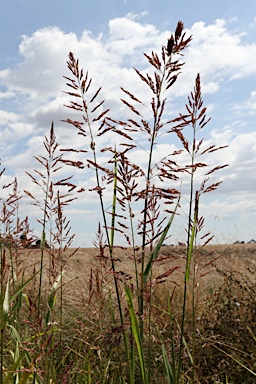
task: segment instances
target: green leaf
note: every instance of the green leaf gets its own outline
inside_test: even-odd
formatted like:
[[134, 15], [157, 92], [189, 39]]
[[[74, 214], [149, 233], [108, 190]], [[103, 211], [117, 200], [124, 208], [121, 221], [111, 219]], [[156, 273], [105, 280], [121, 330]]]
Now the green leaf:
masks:
[[4, 318], [8, 315], [9, 311], [9, 277], [7, 283], [6, 288], [5, 295], [3, 303], [3, 312]]
[[35, 273], [35, 274], [19, 287], [20, 288], [16, 290], [14, 294], [10, 296], [9, 303], [9, 304], [14, 301], [19, 294], [22, 293], [22, 292], [27, 285], [31, 282], [40, 271], [40, 270]]
[[134, 337], [138, 352], [140, 362], [140, 366], [142, 379], [142, 384], [146, 383], [146, 372], [145, 365], [143, 348], [140, 336], [139, 327], [132, 300], [132, 293], [130, 288], [126, 286], [125, 287], [126, 299], [128, 306], [131, 321], [132, 331], [133, 337]]
[[193, 251], [194, 247], [194, 243], [196, 232], [197, 224], [197, 220], [195, 217], [193, 224], [190, 238], [189, 243], [188, 251], [187, 255], [187, 259], [185, 277], [186, 283], [188, 283], [190, 275], [190, 267]]
[[179, 197], [175, 207], [174, 211], [169, 220], [152, 254], [148, 263], [144, 271], [143, 276], [144, 280], [144, 284], [146, 283], [148, 276], [152, 268], [153, 262], [153, 261], [157, 259], [163, 243], [173, 222], [179, 203], [180, 199], [180, 197]]
[[165, 348], [163, 344], [162, 347], [162, 353], [164, 365], [165, 371], [166, 376], [169, 384], [175, 384], [176, 381], [175, 376], [172, 371], [172, 368], [168, 359], [167, 353]]

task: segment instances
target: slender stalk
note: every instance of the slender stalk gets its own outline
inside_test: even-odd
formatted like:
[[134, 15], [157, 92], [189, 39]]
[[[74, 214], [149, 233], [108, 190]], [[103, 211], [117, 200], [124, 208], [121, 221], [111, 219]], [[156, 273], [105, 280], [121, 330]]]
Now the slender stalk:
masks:
[[195, 333], [195, 329], [196, 302], [195, 297], [196, 277], [196, 251], [197, 253], [196, 244], [196, 240], [195, 238], [194, 253], [195, 253], [193, 259], [193, 275], [192, 282], [193, 286], [192, 287], [192, 358], [193, 362], [192, 369], [192, 383], [194, 383], [195, 379]]
[[58, 197], [57, 195], [58, 203], [58, 208], [60, 224], [60, 240], [59, 249], [60, 269], [60, 274], [61, 276], [60, 285], [60, 332], [59, 347], [60, 355], [62, 358], [63, 352], [63, 339], [62, 341], [63, 333], [63, 246], [62, 244], [63, 240], [63, 236], [62, 232], [63, 228], [63, 222], [62, 211], [60, 202], [59, 191], [58, 192]]
[[[140, 337], [143, 344], [144, 331], [143, 330], [144, 326], [143, 324], [144, 302], [143, 296], [144, 292], [144, 279], [145, 257], [146, 236], [147, 232], [147, 211], [149, 196], [150, 186], [150, 182], [152, 171], [152, 165], [153, 149], [155, 144], [155, 140], [157, 133], [157, 124], [159, 112], [159, 108], [157, 108], [154, 116], [153, 129], [151, 134], [149, 156], [147, 165], [146, 184], [146, 188], [144, 202], [143, 224], [142, 235], [142, 247], [141, 270], [140, 288], [139, 303], [140, 328]], [[163, 71], [158, 92], [156, 96], [157, 100], [157, 106], [161, 106], [161, 102], [162, 87], [165, 77], [166, 66]]]
[[191, 155], [191, 165], [190, 190], [189, 204], [188, 221], [188, 225], [187, 229], [188, 233], [187, 238], [187, 249], [185, 273], [184, 284], [183, 298], [182, 315], [181, 329], [180, 342], [179, 355], [178, 362], [179, 360], [178, 369], [178, 379], [180, 376], [181, 362], [182, 358], [183, 344], [184, 329], [185, 325], [186, 309], [187, 293], [189, 276], [190, 272], [190, 263], [193, 250], [193, 242], [194, 240], [191, 235], [191, 231], [193, 231], [195, 224], [196, 226], [195, 217], [192, 222], [192, 216], [194, 189], [194, 163], [195, 159], [194, 146], [195, 141], [196, 127], [194, 123], [193, 128], [193, 147]]
[[[49, 192], [51, 180], [51, 175], [52, 155], [50, 152], [49, 155], [48, 164], [47, 177], [45, 195], [43, 213], [44, 211], [43, 219], [42, 230], [40, 246], [41, 251], [40, 264], [39, 286], [38, 295], [38, 308], [37, 306], [38, 314], [38, 319], [40, 315], [41, 296], [42, 292], [42, 284], [43, 270], [44, 252], [46, 237], [46, 228], [47, 216], [48, 202]], [[52, 124], [52, 128], [53, 130], [53, 126]]]
[[1, 362], [0, 371], [0, 384], [4, 383], [3, 382], [3, 366], [4, 338], [4, 327], [2, 317], [3, 319], [3, 312], [4, 284], [4, 268], [5, 250], [3, 245], [2, 244], [2, 240], [0, 245], [1, 259], [1, 267], [0, 271], [1, 275], [1, 303], [0, 301], [1, 309], [1, 337], [1, 344], [0, 349], [1, 347], [1, 351], [0, 364]]
[[[109, 249], [110, 253], [112, 266], [112, 268], [115, 275], [115, 267], [113, 257], [114, 238], [115, 232], [115, 222], [117, 201], [117, 157], [115, 151], [114, 160], [114, 179], [113, 190], [112, 213], [111, 227], [110, 238]], [[125, 329], [123, 329], [123, 333], [125, 348], [129, 372], [130, 383], [132, 384], [134, 381], [134, 376], [133, 361], [130, 360], [129, 345], [127, 335]], [[116, 291], [118, 303], [119, 313], [121, 324], [124, 325], [124, 321], [122, 307], [121, 300], [119, 292], [118, 283], [116, 277], [114, 276], [115, 289]], [[131, 356], [134, 358], [134, 355]]]

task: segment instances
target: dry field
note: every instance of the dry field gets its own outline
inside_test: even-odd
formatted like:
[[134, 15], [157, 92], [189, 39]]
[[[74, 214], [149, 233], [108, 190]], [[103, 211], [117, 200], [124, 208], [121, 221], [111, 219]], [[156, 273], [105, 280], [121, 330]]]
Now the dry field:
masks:
[[[233, 274], [253, 283], [255, 282], [256, 266], [256, 244], [237, 244], [233, 245], [209, 245], [205, 247], [197, 249], [196, 276], [197, 280], [197, 284], [202, 292], [215, 290], [223, 284], [226, 274]], [[91, 270], [100, 270], [108, 282], [112, 281], [110, 262], [97, 257], [98, 251], [92, 248], [80, 248], [75, 254], [69, 257], [73, 253], [73, 249], [68, 250], [64, 255], [65, 263], [64, 268], [65, 272], [63, 279], [65, 285], [65, 289], [70, 293], [69, 298], [74, 302], [79, 299], [80, 295], [87, 292]], [[166, 295], [166, 288], [171, 291], [174, 285], [181, 286], [182, 284], [186, 258], [185, 254], [186, 250], [184, 246], [164, 246], [160, 252], [159, 261], [155, 262], [153, 270], [153, 277], [157, 277], [172, 268], [177, 267], [173, 273], [169, 276], [164, 284], [160, 284], [162, 294]], [[133, 277], [134, 273], [134, 263], [130, 249], [115, 249], [114, 254], [116, 260], [116, 271], [122, 271]], [[41, 250], [29, 250], [24, 253], [25, 259], [25, 265], [29, 274], [34, 270], [39, 270], [40, 266]], [[48, 280], [49, 263], [51, 256], [49, 256], [49, 250], [45, 249], [43, 262], [44, 270], [44, 279]], [[57, 250], [55, 256], [55, 263], [57, 268]]]
[[[195, 347], [197, 383], [203, 384], [214, 383], [224, 383], [226, 379], [232, 384], [240, 383], [253, 384], [255, 378], [249, 371], [237, 364], [237, 360], [250, 369], [255, 372], [256, 345], [251, 333], [256, 334], [255, 316], [256, 312], [255, 302], [256, 284], [256, 244], [238, 244], [234, 245], [210, 245], [196, 249], [195, 257], [196, 263], [191, 265], [191, 276], [187, 294], [186, 321], [184, 333], [188, 343], [192, 345], [191, 333], [192, 321], [191, 311], [193, 301], [195, 310], [195, 325], [197, 341]], [[63, 342], [67, 349], [84, 348], [80, 355], [88, 356], [88, 350], [97, 350], [100, 356], [112, 354], [122, 337], [119, 328], [113, 327], [111, 308], [118, 313], [112, 272], [109, 259], [98, 256], [98, 250], [87, 248], [81, 248], [75, 254], [72, 248], [62, 255], [64, 273], [63, 278], [63, 293], [61, 311], [63, 311]], [[186, 254], [186, 249], [182, 246], [163, 246], [158, 259], [153, 267], [151, 299], [152, 306], [151, 319], [153, 338], [154, 369], [164, 378], [163, 369], [160, 360], [161, 341], [156, 329], [161, 329], [161, 334], [168, 350], [170, 344], [169, 317], [167, 311], [168, 296], [172, 298], [171, 309], [173, 317], [179, 324], [182, 312], [182, 299]], [[47, 299], [55, 281], [60, 272], [60, 256], [57, 250], [52, 254], [49, 249], [45, 249], [43, 259], [43, 296]], [[122, 295], [124, 312], [127, 304], [123, 295], [122, 280], [131, 276], [130, 283], [134, 277], [134, 262], [131, 249], [115, 249], [114, 253], [116, 270]], [[18, 274], [25, 272], [28, 277], [40, 270], [41, 256], [40, 249], [23, 249], [13, 258]], [[31, 300], [37, 303], [39, 279], [39, 273], [26, 289]], [[100, 360], [94, 356], [91, 361], [93, 375], [97, 377]], [[185, 358], [184, 363], [184, 372], [189, 372], [191, 365]], [[60, 307], [60, 295], [57, 299], [56, 310]], [[174, 271], [165, 278], [164, 273], [169, 270]], [[177, 345], [179, 332], [174, 333]], [[161, 283], [157, 284], [158, 276], [162, 276]], [[193, 281], [193, 270], [195, 270], [195, 280]], [[99, 374], [99, 380], [94, 382], [103, 382]], [[136, 295], [134, 295], [134, 305], [136, 305]], [[80, 364], [84, 364], [83, 357]]]

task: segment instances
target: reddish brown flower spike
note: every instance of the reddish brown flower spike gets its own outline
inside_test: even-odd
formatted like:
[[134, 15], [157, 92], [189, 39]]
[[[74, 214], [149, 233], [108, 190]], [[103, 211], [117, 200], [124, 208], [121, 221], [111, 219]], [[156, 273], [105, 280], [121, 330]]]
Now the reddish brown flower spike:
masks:
[[173, 50], [174, 42], [174, 38], [172, 34], [171, 36], [168, 40], [167, 45], [167, 55], [170, 56], [171, 56]]
[[179, 21], [176, 28], [175, 35], [175, 40], [176, 44], [177, 42], [181, 36], [184, 26], [183, 22], [181, 21]]

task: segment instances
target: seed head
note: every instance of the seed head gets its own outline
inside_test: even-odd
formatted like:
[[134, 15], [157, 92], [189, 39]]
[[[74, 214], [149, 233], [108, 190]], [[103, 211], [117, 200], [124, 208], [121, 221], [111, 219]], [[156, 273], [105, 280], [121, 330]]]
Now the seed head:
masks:
[[182, 21], [178, 21], [175, 33], [175, 42], [177, 45], [177, 42], [181, 36], [184, 26], [183, 22]]
[[171, 36], [168, 40], [167, 45], [167, 55], [170, 56], [171, 56], [173, 50], [174, 42], [174, 38], [172, 34]]

